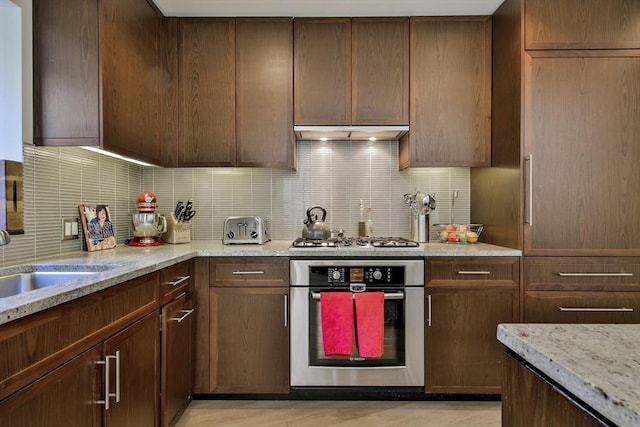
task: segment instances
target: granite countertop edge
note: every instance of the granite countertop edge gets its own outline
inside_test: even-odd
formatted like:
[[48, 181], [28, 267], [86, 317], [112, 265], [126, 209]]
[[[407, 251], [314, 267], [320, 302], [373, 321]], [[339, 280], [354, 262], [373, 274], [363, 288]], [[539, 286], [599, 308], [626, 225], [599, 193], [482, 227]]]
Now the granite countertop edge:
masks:
[[[640, 367], [640, 358], [636, 357], [640, 348], [640, 325], [604, 324], [500, 324], [497, 330], [497, 338], [504, 345], [600, 414], [620, 427], [640, 426], [640, 381], [638, 374]], [[615, 351], [616, 344], [621, 347]], [[629, 345], [637, 347], [629, 349]]]
[[0, 325], [101, 290], [195, 257], [238, 256], [254, 257], [259, 256], [307, 257], [320, 256], [337, 256], [341, 257], [356, 256], [400, 256], [404, 257], [447, 256], [520, 256], [522, 251], [480, 243], [472, 245], [452, 245], [436, 243], [421, 244], [419, 248], [406, 248], [358, 250], [341, 249], [299, 250], [290, 248], [291, 241], [272, 241], [262, 245], [223, 245], [220, 240], [195, 240], [189, 243], [176, 245], [165, 244], [161, 246], [147, 248], [131, 247], [122, 245], [112, 249], [96, 252], [73, 252], [53, 257], [39, 259], [33, 262], [4, 266], [0, 269], [0, 277], [25, 271], [26, 266], [32, 269], [45, 268], [49, 271], [59, 270], [72, 271], [90, 270], [95, 272], [92, 276], [73, 280], [56, 285], [0, 299]]

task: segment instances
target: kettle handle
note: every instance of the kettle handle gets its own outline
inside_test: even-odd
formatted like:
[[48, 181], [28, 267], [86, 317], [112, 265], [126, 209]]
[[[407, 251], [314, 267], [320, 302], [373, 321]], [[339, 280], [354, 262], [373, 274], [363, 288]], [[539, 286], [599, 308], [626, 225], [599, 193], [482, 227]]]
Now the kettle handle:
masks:
[[312, 206], [314, 207], [310, 207], [307, 211], [307, 221], [304, 223], [313, 223], [314, 221], [311, 217], [311, 212], [315, 209], [320, 209], [322, 212], [322, 216], [321, 221], [324, 222], [325, 220], [327, 211], [322, 207], [320, 206]]

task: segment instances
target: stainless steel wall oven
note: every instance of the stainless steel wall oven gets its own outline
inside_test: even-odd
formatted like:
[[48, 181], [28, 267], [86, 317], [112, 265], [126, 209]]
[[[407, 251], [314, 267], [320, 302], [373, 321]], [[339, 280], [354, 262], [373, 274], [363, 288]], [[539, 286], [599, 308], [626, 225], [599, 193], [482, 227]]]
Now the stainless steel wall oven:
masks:
[[[290, 265], [291, 289], [291, 386], [424, 386], [424, 259], [398, 259], [386, 258], [346, 258], [326, 259], [310, 258], [292, 259]], [[355, 344], [349, 356], [326, 356], [323, 347], [320, 296], [322, 292], [384, 292], [384, 339], [382, 357], [361, 357]]]

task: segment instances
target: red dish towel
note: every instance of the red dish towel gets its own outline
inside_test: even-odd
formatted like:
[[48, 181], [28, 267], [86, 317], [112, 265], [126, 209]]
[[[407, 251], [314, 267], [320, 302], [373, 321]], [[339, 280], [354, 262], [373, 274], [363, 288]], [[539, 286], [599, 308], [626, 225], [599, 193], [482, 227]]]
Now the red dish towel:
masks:
[[324, 352], [326, 356], [338, 355], [339, 356], [348, 356], [352, 353], [353, 345], [354, 313], [353, 315], [353, 298], [351, 292], [320, 292], [321, 316], [321, 322]]
[[364, 292], [355, 294], [356, 330], [358, 348], [360, 357], [382, 357], [384, 350], [384, 292]]

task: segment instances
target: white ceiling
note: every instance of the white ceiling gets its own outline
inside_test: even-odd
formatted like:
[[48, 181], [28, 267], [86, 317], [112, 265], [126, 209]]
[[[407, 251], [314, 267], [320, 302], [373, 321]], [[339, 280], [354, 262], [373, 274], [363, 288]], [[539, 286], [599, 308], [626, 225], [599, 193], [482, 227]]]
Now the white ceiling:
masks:
[[153, 0], [165, 16], [318, 16], [416, 16], [457, 15], [491, 15], [504, 0]]

